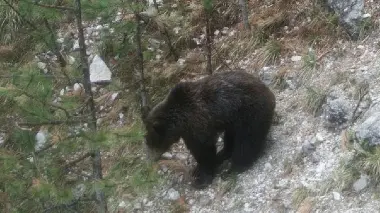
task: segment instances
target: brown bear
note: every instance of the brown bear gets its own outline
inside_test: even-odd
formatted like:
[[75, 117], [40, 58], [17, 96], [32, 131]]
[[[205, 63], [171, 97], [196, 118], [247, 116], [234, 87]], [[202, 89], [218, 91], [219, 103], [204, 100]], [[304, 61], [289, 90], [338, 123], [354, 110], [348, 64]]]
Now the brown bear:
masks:
[[[142, 116], [146, 129], [145, 142], [149, 151], [150, 159], [158, 160], [161, 155], [182, 138], [187, 147], [197, 163], [193, 173], [194, 178], [192, 185], [196, 188], [201, 189], [211, 184], [219, 165], [225, 160], [231, 159], [231, 166], [228, 172], [240, 173], [246, 171], [262, 152], [271, 126], [276, 104], [274, 95], [267, 86], [256, 77], [244, 71], [230, 71], [217, 73], [194, 82], [180, 82], [174, 86], [164, 100], [151, 109], [146, 109]], [[224, 133], [224, 147], [218, 154], [216, 147], [217, 138], [219, 133]]]

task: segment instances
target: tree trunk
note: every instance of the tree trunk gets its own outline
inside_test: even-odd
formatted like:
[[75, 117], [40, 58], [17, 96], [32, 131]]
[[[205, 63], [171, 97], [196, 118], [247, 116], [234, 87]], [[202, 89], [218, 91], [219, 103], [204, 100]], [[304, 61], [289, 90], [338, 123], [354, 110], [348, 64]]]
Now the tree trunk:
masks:
[[207, 64], [206, 69], [209, 75], [212, 75], [212, 56], [211, 37], [212, 31], [211, 33], [210, 18], [210, 12], [206, 10], [205, 13], [206, 11], [206, 48], [207, 60]]
[[239, 2], [241, 9], [242, 18], [243, 24], [245, 29], [250, 29], [250, 27], [248, 19], [248, 12], [247, 1], [245, 0], [239, 0]]
[[144, 67], [143, 54], [142, 52], [141, 35], [140, 16], [135, 11], [136, 27], [136, 38], [138, 61], [138, 67], [140, 74], [140, 90], [141, 104], [141, 108], [143, 111], [146, 106], [147, 108], [148, 102], [146, 92], [145, 82]]
[[[89, 126], [91, 130], [95, 132], [97, 130], [96, 119], [96, 113], [92, 90], [91, 89], [90, 74], [88, 62], [88, 58], [86, 53], [86, 49], [84, 36], [82, 23], [81, 8], [81, 4], [80, 0], [76, 0], [77, 11], [76, 12], [77, 25], [79, 41], [81, 65], [83, 74], [83, 81], [86, 94], [88, 98], [88, 104], [90, 111], [90, 119]], [[96, 150], [92, 150], [93, 174], [95, 181], [102, 179], [102, 169], [101, 154], [99, 149], [94, 149]], [[103, 191], [96, 186], [95, 192], [95, 196], [97, 204], [98, 212], [105, 213], [107, 212], [107, 205], [105, 196]]]

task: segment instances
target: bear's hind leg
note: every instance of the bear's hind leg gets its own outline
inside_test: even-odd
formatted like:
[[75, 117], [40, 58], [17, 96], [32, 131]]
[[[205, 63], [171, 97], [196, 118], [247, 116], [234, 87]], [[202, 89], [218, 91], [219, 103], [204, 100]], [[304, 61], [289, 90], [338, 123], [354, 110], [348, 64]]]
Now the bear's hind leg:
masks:
[[244, 172], [249, 169], [252, 165], [255, 159], [257, 159], [259, 155], [263, 149], [263, 145], [264, 141], [262, 136], [262, 132], [256, 132], [261, 128], [255, 128], [251, 126], [246, 124], [247, 125], [240, 125], [235, 129], [236, 133], [234, 139], [233, 150], [231, 160], [231, 166], [229, 170], [222, 175], [222, 179], [226, 179], [232, 175], [235, 175]]

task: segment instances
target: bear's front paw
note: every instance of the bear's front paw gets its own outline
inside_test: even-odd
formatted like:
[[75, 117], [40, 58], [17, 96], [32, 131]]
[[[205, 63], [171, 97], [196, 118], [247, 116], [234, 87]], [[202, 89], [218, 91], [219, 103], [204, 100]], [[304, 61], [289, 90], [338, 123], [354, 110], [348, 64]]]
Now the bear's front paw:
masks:
[[197, 189], [203, 189], [205, 188], [212, 183], [213, 179], [213, 175], [202, 171], [199, 166], [196, 166], [193, 171], [192, 174], [193, 179], [192, 184], [193, 187]]
[[192, 182], [192, 186], [197, 189], [203, 189], [210, 185], [212, 183], [213, 177], [212, 175], [206, 174], [201, 174], [200, 176], [196, 177], [195, 176]]

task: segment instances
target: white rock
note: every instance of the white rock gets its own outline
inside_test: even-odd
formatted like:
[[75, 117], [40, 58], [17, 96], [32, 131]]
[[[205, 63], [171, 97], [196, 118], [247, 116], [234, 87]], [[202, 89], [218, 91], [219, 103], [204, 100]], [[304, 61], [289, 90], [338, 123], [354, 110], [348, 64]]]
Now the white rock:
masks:
[[273, 168], [271, 164], [268, 162], [266, 164], [265, 162], [264, 168], [265, 166], [265, 170], [271, 170]]
[[74, 92], [75, 91], [78, 91], [83, 89], [83, 84], [79, 83], [75, 83], [73, 87]]
[[117, 92], [116, 92], [112, 94], [111, 97], [111, 102], [113, 102], [117, 97], [119, 93]]
[[35, 139], [36, 140], [35, 149], [37, 151], [41, 150], [43, 148], [47, 141], [48, 134], [46, 130], [38, 130], [40, 131], [36, 134]]
[[234, 36], [236, 32], [236, 30], [233, 30], [229, 32], [229, 36]]
[[141, 209], [141, 207], [142, 207], [140, 202], [137, 202], [136, 204], [135, 202], [134, 209], [139, 210], [137, 209]]
[[185, 154], [179, 153], [177, 155], [176, 153], [176, 158], [180, 160], [185, 160], [189, 157]]
[[76, 60], [75, 59], [73, 56], [68, 56], [67, 60], [69, 65], [70, 65], [74, 64]]
[[178, 34], [181, 28], [179, 27], [176, 27], [172, 30], [176, 33], [174, 34]]
[[332, 192], [334, 200], [341, 200], [341, 196], [340, 193], [336, 192]]
[[244, 206], [244, 211], [249, 212], [253, 212], [254, 210], [254, 209], [250, 207], [250, 203], [245, 203]]
[[110, 70], [101, 58], [97, 55], [96, 54], [91, 64], [90, 65], [90, 80], [92, 83], [97, 82], [111, 81], [111, 76], [112, 74]]
[[180, 58], [180, 60], [179, 58], [177, 62], [179, 65], [180, 66], [182, 67], [184, 65], [185, 61], [185, 59]]
[[353, 185], [353, 189], [357, 192], [359, 192], [368, 186], [369, 179], [368, 176], [364, 175], [360, 175], [362, 176], [356, 181], [355, 182]]
[[28, 157], [27, 160], [31, 163], [35, 162], [34, 161], [34, 158], [32, 157]]
[[180, 196], [179, 192], [172, 188], [170, 188], [167, 192], [166, 199], [174, 201], [175, 200], [179, 199]]
[[158, 12], [156, 8], [153, 6], [149, 6], [147, 10], [140, 13], [141, 14], [149, 17], [153, 17], [157, 16]]
[[296, 55], [298, 56], [293, 56], [291, 57], [291, 61], [296, 62], [300, 61], [302, 58], [302, 56], [300, 56]]
[[128, 206], [127, 205], [125, 201], [121, 201], [123, 202], [120, 202], [118, 206], [123, 208], [124, 207]]
[[358, 48], [359, 49], [363, 49], [366, 48], [362, 45], [358, 45], [357, 49]]
[[367, 13], [365, 14], [364, 15], [363, 13], [362, 18], [367, 18], [371, 17], [371, 14]]
[[42, 62], [38, 62], [37, 64], [38, 68], [44, 71], [44, 73], [47, 73], [48, 69], [47, 71], [47, 65], [46, 64]]
[[80, 48], [79, 44], [79, 40], [76, 40], [73, 45], [73, 50], [78, 50]]
[[0, 145], [1, 145], [5, 142], [4, 137], [4, 135], [2, 133], [0, 136]]
[[[152, 0], [148, 0], [148, 4], [150, 5], [154, 5], [154, 1]], [[158, 5], [162, 4], [162, 1], [164, 0], [156, 0], [156, 2]]]
[[97, 125], [100, 125], [102, 122], [102, 118], [98, 118], [96, 122]]
[[316, 135], [316, 138], [318, 142], [320, 142], [324, 141], [324, 139], [322, 133], [318, 132]]
[[167, 152], [166, 152], [162, 154], [162, 157], [168, 159], [172, 159], [172, 157], [173, 157], [171, 153]]
[[55, 41], [58, 41], [56, 42], [62, 44], [64, 42], [64, 38], [59, 38]]

